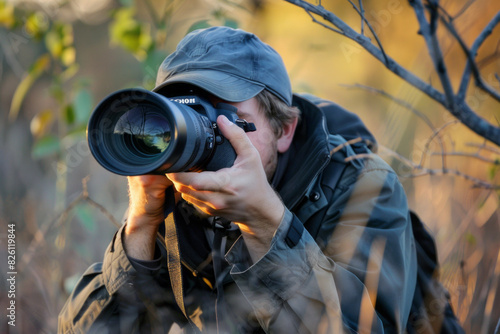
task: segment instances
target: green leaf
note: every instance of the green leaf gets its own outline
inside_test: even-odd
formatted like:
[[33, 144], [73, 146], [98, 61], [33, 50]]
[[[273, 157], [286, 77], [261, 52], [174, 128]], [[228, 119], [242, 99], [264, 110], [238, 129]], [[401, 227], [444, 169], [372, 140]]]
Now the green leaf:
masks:
[[60, 60], [64, 66], [68, 66], [72, 65], [75, 61], [76, 56], [76, 52], [73, 46], [73, 27], [69, 24], [65, 24], [57, 23], [48, 31], [45, 37], [45, 43], [47, 48], [52, 56], [56, 59]]
[[0, 1], [0, 26], [4, 26], [9, 29], [13, 27], [16, 23], [16, 18], [14, 14], [14, 5], [9, 3], [8, 5], [5, 1]]
[[140, 34], [140, 26], [138, 22], [133, 18], [135, 12], [133, 8], [121, 8], [115, 12], [112, 22], [109, 27], [111, 43], [114, 44], [119, 45], [129, 50], [134, 50], [136, 47], [138, 37]]
[[69, 104], [65, 106], [63, 110], [63, 118], [66, 123], [66, 124], [71, 125], [75, 122], [75, 112], [73, 106], [74, 105]]
[[94, 218], [92, 214], [92, 210], [90, 209], [89, 205], [85, 205], [83, 204], [81, 205], [77, 205], [75, 208], [75, 212], [76, 216], [85, 229], [93, 233], [96, 229]]
[[72, 78], [77, 73], [79, 69], [79, 65], [77, 63], [73, 63], [59, 75], [60, 78], [63, 82], [68, 80]]
[[138, 59], [141, 61], [145, 59], [149, 50], [150, 50], [153, 44], [149, 24], [142, 23], [134, 18], [135, 12], [134, 8], [125, 7], [116, 11], [113, 17], [113, 20], [109, 27], [111, 44], [118, 45], [130, 52]]
[[489, 177], [490, 180], [494, 180], [498, 170], [498, 165], [494, 164], [496, 165], [491, 166], [488, 171]]
[[208, 28], [212, 26], [208, 23], [208, 20], [202, 20], [197, 22], [196, 22], [192, 25], [189, 28], [187, 32], [188, 33], [189, 33], [196, 30], [201, 29]]
[[77, 124], [87, 123], [89, 117], [92, 110], [93, 102], [92, 95], [87, 89], [81, 89], [76, 95], [73, 102], [74, 109], [75, 115], [75, 120]]
[[141, 29], [140, 25], [136, 25], [136, 26], [122, 32], [122, 33], [119, 40], [120, 45], [127, 50], [133, 52], [137, 52], [140, 46]]
[[33, 37], [37, 39], [41, 39], [49, 26], [48, 21], [44, 14], [40, 12], [35, 12], [28, 16], [25, 22], [25, 29], [28, 34]]
[[27, 93], [33, 84], [42, 73], [49, 67], [50, 63], [50, 58], [48, 54], [44, 54], [39, 57], [31, 67], [28, 73], [21, 81], [17, 87], [15, 91], [13, 96], [9, 113], [9, 120], [13, 120], [16, 119], [23, 101]]
[[71, 46], [72, 47], [66, 47], [63, 51], [61, 55], [61, 61], [63, 64], [64, 65], [68, 67], [74, 64], [76, 59], [76, 52], [75, 48]]
[[45, 157], [59, 152], [61, 146], [59, 140], [56, 136], [52, 135], [47, 135], [36, 142], [32, 150], [32, 154], [33, 158], [37, 159]]

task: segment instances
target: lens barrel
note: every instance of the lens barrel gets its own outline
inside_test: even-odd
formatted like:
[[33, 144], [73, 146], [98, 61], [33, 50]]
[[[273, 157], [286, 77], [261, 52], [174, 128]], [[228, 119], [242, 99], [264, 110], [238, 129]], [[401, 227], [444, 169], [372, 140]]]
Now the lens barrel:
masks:
[[142, 89], [125, 89], [111, 94], [102, 101], [95, 109], [90, 118], [87, 130], [87, 137], [90, 150], [97, 161], [106, 169], [116, 174], [125, 175], [158, 174], [185, 171], [192, 171], [201, 170], [213, 154], [215, 137], [212, 121], [188, 105], [175, 102], [159, 94]]

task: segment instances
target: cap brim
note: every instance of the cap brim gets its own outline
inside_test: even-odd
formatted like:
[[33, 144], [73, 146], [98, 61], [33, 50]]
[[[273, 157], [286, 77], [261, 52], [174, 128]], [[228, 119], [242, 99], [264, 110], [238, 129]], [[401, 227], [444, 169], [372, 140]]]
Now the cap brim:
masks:
[[164, 89], [170, 85], [182, 83], [197, 86], [222, 99], [231, 102], [241, 102], [249, 99], [255, 96], [262, 91], [265, 87], [263, 84], [255, 82], [222, 72], [211, 70], [196, 70], [194, 71], [184, 72], [175, 74], [154, 88], [153, 91], [157, 92]]

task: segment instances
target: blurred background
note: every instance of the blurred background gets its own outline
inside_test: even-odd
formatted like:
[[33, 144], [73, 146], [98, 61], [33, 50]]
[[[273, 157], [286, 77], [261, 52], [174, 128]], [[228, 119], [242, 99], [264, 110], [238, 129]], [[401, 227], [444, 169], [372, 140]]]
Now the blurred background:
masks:
[[[441, 106], [390, 72], [356, 43], [314, 22], [304, 10], [281, 0], [113, 0], [43, 0], [0, 1], [0, 310], [8, 306], [7, 224], [16, 224], [16, 327], [9, 326], [3, 310], [0, 319], [0, 333], [55, 333], [57, 328], [57, 316], [77, 280], [89, 265], [100, 261], [128, 205], [126, 179], [107, 172], [94, 161], [87, 146], [85, 129], [91, 111], [102, 98], [118, 89], [134, 87], [154, 88], [158, 65], [188, 31], [215, 25], [238, 27], [253, 32], [283, 55], [295, 92], [308, 92], [333, 101], [358, 114], [378, 139], [379, 153], [398, 173], [407, 192], [411, 208], [419, 214], [436, 239], [441, 265], [441, 280], [450, 293], [453, 306], [467, 333], [492, 333], [500, 315], [500, 236], [499, 183], [500, 148], [470, 131]], [[403, 0], [367, 0], [363, 2], [366, 17], [377, 34], [387, 54], [425, 81], [441, 89], [412, 8]], [[455, 28], [469, 47], [500, 8], [500, 2], [488, 0], [448, 0], [439, 2], [454, 19]], [[500, 28], [496, 28], [479, 50], [477, 62], [484, 79], [498, 91], [500, 87]], [[454, 88], [458, 86], [467, 59], [455, 39], [440, 26], [438, 32]], [[500, 125], [500, 104], [471, 84], [466, 100], [473, 110], [494, 125]], [[360, 32], [360, 17], [348, 1], [323, 1], [322, 5]]]

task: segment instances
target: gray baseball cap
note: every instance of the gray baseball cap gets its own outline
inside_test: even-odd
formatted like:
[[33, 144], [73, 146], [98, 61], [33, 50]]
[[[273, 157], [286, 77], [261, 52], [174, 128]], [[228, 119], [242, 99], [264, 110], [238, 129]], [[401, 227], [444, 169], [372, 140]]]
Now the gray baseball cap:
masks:
[[156, 85], [153, 91], [168, 90], [168, 85], [183, 84], [189, 84], [199, 87], [224, 100], [232, 102], [239, 102], [247, 100], [255, 96], [265, 88], [289, 105], [292, 103], [292, 91], [289, 77], [282, 59], [276, 51], [253, 34], [241, 30], [224, 27], [212, 27], [194, 31], [185, 36], [178, 45], [176, 50], [164, 60], [158, 71]]

